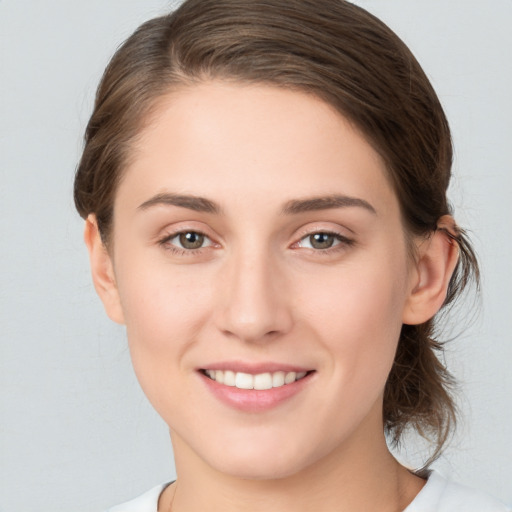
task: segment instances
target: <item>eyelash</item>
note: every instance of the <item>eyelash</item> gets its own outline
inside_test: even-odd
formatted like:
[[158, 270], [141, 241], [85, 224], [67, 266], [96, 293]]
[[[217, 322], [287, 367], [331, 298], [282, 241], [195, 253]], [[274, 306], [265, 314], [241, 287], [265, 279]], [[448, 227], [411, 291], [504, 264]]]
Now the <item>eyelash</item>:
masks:
[[302, 247], [309, 251], [319, 255], [323, 255], [327, 256], [335, 254], [339, 252], [347, 249], [355, 244], [355, 240], [349, 238], [335, 231], [325, 230], [314, 230], [316, 231], [311, 231], [302, 236], [299, 241], [292, 245], [300, 247], [301, 242], [305, 240], [309, 239], [315, 235], [323, 235], [332, 236], [338, 243], [330, 247], [322, 249], [318, 249], [311, 247]]
[[[217, 245], [204, 233], [197, 230], [181, 230], [167, 235], [158, 241], [160, 246], [178, 256], [189, 256], [200, 255], [204, 249]], [[334, 237], [338, 243], [330, 247], [323, 249], [317, 249], [310, 247], [303, 248], [320, 255], [331, 255], [343, 250], [354, 245], [355, 241], [342, 235], [338, 232], [326, 230], [316, 230], [305, 234], [296, 242], [292, 246], [300, 247], [301, 242], [315, 235], [321, 234]], [[199, 235], [210, 241], [209, 245], [200, 247], [196, 249], [187, 249], [178, 247], [170, 242], [174, 239], [183, 234], [193, 234]]]
[[[200, 255], [206, 247], [214, 246], [215, 244], [208, 235], [198, 230], [189, 229], [191, 230], [184, 229], [176, 232], [165, 235], [162, 239], [158, 240], [158, 244], [175, 255], [180, 256], [193, 256]], [[191, 233], [202, 236], [206, 239], [210, 241], [210, 244], [196, 249], [189, 249], [181, 248], [169, 242], [183, 234], [193, 234]]]

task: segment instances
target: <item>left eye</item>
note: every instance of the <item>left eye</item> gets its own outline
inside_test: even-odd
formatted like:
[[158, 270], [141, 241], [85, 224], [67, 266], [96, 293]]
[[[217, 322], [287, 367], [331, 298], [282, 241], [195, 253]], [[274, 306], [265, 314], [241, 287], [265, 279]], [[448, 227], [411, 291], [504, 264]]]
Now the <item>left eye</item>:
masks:
[[334, 233], [324, 232], [318, 232], [309, 235], [305, 237], [300, 240], [299, 245], [301, 247], [316, 249], [320, 250], [324, 249], [328, 249], [336, 245], [340, 244], [343, 240], [341, 236]]
[[183, 249], [190, 250], [198, 249], [212, 245], [211, 240], [205, 235], [201, 233], [192, 231], [185, 231], [168, 238], [165, 242], [171, 244]]

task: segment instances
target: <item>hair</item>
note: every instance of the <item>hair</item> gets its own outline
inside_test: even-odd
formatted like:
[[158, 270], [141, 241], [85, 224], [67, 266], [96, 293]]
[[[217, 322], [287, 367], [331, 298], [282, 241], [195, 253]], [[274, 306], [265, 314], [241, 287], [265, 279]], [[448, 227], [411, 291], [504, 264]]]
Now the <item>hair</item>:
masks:
[[[93, 113], [86, 129], [84, 150], [76, 172], [74, 195], [76, 207], [82, 217], [95, 214], [103, 241], [108, 247], [113, 223], [113, 205], [117, 187], [130, 158], [135, 139], [149, 119], [158, 99], [179, 87], [185, 87], [210, 80], [222, 80], [246, 84], [265, 84], [312, 94], [328, 103], [357, 127], [383, 159], [400, 205], [405, 231], [410, 236], [429, 236], [437, 229], [438, 219], [452, 212], [446, 194], [451, 175], [452, 147], [449, 126], [437, 96], [424, 72], [408, 48], [385, 24], [363, 9], [343, 0], [187, 0], [173, 13], [144, 22], [118, 49], [106, 69], [98, 89]], [[394, 362], [385, 388], [383, 414], [386, 433], [392, 443], [398, 444], [404, 432], [412, 428], [433, 443], [434, 450], [429, 462], [439, 455], [455, 424], [456, 409], [452, 396], [454, 381], [441, 359], [443, 344], [435, 335], [434, 318], [420, 325], [403, 325]], [[452, 303], [472, 281], [478, 285], [479, 274], [476, 256], [463, 230], [455, 225], [445, 233], [459, 245], [459, 260], [450, 282], [444, 306]]]

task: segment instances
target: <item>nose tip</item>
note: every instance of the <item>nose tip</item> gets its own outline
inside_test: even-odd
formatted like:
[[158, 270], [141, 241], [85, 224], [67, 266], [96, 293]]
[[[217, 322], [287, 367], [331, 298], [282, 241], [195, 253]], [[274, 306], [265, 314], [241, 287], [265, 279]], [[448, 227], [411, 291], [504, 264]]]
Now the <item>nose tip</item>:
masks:
[[222, 330], [225, 335], [238, 338], [242, 341], [251, 343], [269, 341], [287, 330], [284, 324], [269, 307], [265, 312], [262, 307], [256, 311], [252, 303], [249, 315], [247, 303], [243, 304], [239, 303], [236, 305], [232, 305], [227, 313], [225, 321]]
[[272, 340], [289, 331], [292, 324], [292, 317], [283, 276], [269, 258], [261, 258], [256, 262], [245, 261], [231, 268], [221, 285], [223, 291], [218, 306], [218, 327], [226, 336], [235, 337], [244, 342], [263, 342]]

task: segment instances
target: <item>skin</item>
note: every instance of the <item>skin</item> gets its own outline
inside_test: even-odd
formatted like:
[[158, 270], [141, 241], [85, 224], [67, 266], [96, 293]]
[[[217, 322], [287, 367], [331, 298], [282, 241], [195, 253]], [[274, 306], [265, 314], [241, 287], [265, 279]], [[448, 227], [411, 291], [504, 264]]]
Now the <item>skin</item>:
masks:
[[[195, 510], [256, 511], [362, 510], [402, 511], [425, 483], [397, 463], [388, 451], [383, 433], [382, 406], [383, 388], [392, 365], [402, 323], [423, 323], [441, 307], [458, 252], [440, 230], [425, 240], [416, 240], [416, 258], [410, 257], [397, 200], [380, 157], [350, 123], [322, 101], [301, 93], [269, 87], [208, 82], [161, 97], [152, 119], [143, 130], [115, 198], [112, 243], [108, 251], [102, 245], [93, 214], [86, 222], [85, 239], [89, 249], [94, 283], [111, 319], [125, 324], [134, 368], [147, 397], [169, 426], [175, 455], [178, 482], [162, 494], [158, 510]], [[198, 370], [216, 361], [282, 362], [315, 370], [301, 391], [276, 407], [262, 412], [241, 412], [221, 402], [208, 391]], [[336, 195], [359, 200], [308, 211], [290, 208], [290, 202]], [[206, 235], [200, 250], [180, 247], [178, 232], [194, 232]], [[197, 199], [175, 205], [175, 194], [205, 198], [216, 205], [218, 211], [196, 211]], [[311, 234], [334, 233], [332, 248], [313, 248]], [[162, 194], [174, 194], [173, 199], [161, 202]]]

